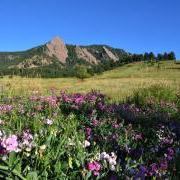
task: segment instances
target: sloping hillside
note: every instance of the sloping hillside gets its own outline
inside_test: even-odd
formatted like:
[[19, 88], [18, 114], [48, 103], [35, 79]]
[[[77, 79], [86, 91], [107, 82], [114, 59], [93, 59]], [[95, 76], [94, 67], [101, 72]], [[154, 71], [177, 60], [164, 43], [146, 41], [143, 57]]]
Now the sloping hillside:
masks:
[[[69, 78], [55, 78], [51, 79], [33, 78], [25, 78], [14, 76], [13, 78], [5, 77], [0, 79], [1, 88], [2, 94], [15, 95], [28, 95], [36, 92], [39, 94], [49, 94], [51, 88], [58, 93], [62, 90], [66, 90], [69, 92], [83, 92], [83, 93], [91, 91], [92, 89], [99, 90], [104, 93], [116, 100], [123, 99], [127, 97], [132, 95], [136, 90], [150, 87], [155, 85], [165, 87], [169, 91], [175, 92], [171, 94], [176, 94], [176, 92], [180, 91], [180, 64], [175, 64], [173, 61], [161, 62], [159, 69], [157, 64], [150, 66], [149, 64], [142, 62], [127, 64], [113, 70], [104, 72], [102, 75], [96, 75], [83, 81], [78, 80], [78, 79], [73, 77]], [[161, 95], [166, 94], [165, 92]]]
[[38, 75], [42, 77], [60, 77], [66, 74], [70, 76], [73, 75], [69, 72], [71, 72], [74, 65], [79, 64], [84, 64], [89, 67], [96, 66], [100, 66], [104, 63], [119, 62], [123, 61], [129, 55], [124, 50], [120, 49], [115, 49], [111, 47], [104, 45], [82, 46], [70, 45], [66, 45], [59, 37], [55, 37], [55, 38], [43, 45], [30, 49], [26, 51], [18, 52], [0, 52], [0, 75], [16, 75], [29, 76], [33, 77]]

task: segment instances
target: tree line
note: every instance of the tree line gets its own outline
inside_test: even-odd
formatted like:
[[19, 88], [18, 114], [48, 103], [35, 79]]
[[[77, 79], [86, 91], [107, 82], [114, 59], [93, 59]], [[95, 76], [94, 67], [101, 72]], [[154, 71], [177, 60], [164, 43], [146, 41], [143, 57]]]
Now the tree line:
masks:
[[8, 75], [12, 76], [17, 75], [25, 77], [34, 77], [51, 78], [66, 77], [70, 77], [75, 76], [81, 79], [92, 76], [95, 74], [100, 74], [105, 71], [114, 69], [128, 63], [141, 61], [155, 63], [161, 61], [172, 60], [176, 60], [175, 53], [173, 52], [158, 53], [156, 56], [153, 52], [147, 53], [147, 52], [143, 54], [129, 54], [126, 56], [122, 56], [118, 61], [114, 61], [110, 59], [105, 60], [98, 64], [99, 65], [94, 65], [88, 64], [85, 60], [81, 59], [77, 59], [77, 57], [72, 57], [68, 60], [66, 65], [63, 67], [59, 64], [56, 62], [46, 66], [42, 66], [34, 68], [18, 69], [20, 68], [7, 68], [7, 62], [3, 61], [1, 61], [0, 76], [3, 77], [4, 75]]
[[170, 60], [176, 60], [176, 57], [174, 52], [172, 50], [171, 52], [167, 53], [169, 52], [159, 53], [156, 55], [152, 52], [146, 52], [143, 54], [132, 54], [130, 55], [130, 59], [128, 59], [132, 62], [137, 61], [161, 61], [165, 60], [163, 61]]

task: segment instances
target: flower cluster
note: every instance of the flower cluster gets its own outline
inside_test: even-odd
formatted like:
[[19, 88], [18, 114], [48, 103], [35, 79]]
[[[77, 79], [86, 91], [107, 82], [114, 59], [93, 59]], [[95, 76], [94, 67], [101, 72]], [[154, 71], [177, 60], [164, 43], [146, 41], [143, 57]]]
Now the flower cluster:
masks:
[[35, 145], [33, 141], [34, 137], [33, 136], [30, 132], [30, 130], [27, 130], [23, 131], [19, 145], [21, 149], [23, 149], [27, 152], [26, 155], [29, 156], [30, 154], [29, 153], [32, 149], [34, 146]]
[[[23, 131], [22, 135], [16, 136], [18, 135], [12, 134], [14, 135], [7, 135], [3, 132], [1, 132], [0, 139], [0, 155], [6, 155], [12, 152], [16, 152], [17, 153], [23, 151], [30, 152], [34, 146], [35, 145], [33, 141], [33, 136], [30, 132], [29, 130], [24, 130], [26, 131]], [[27, 155], [30, 155], [28, 152]]]
[[[49, 97], [41, 96], [31, 96], [30, 99], [31, 101], [36, 102], [40, 102], [42, 105], [44, 103], [49, 105], [49, 106], [54, 108], [58, 106], [58, 98], [55, 96], [47, 96]], [[39, 107], [41, 107], [40, 105]]]
[[117, 161], [117, 157], [115, 153], [113, 152], [112, 151], [110, 155], [105, 152], [104, 152], [100, 154], [100, 159], [105, 161], [108, 162], [109, 166], [111, 171], [115, 171], [115, 167], [117, 164], [116, 159]]
[[91, 170], [95, 176], [98, 176], [99, 174], [99, 170], [100, 172], [101, 167], [100, 163], [96, 161], [92, 161], [94, 162], [90, 162], [87, 164], [87, 168], [90, 172]]
[[[158, 111], [149, 106], [145, 107], [138, 106], [132, 103], [111, 103], [106, 96], [98, 92], [93, 91], [86, 94], [68, 94], [63, 92], [58, 96], [33, 96], [28, 99], [24, 99], [13, 101], [11, 105], [0, 104], [0, 166], [9, 165], [8, 170], [15, 166], [14, 170], [19, 170], [18, 174], [21, 174], [28, 179], [33, 174], [38, 173], [35, 176], [42, 178], [46, 177], [50, 179], [86, 179], [90, 178], [111, 179], [112, 177], [118, 179], [151, 179], [156, 178], [165, 179], [174, 176], [178, 176], [178, 158], [180, 154], [179, 148], [180, 144], [180, 124], [178, 120], [179, 117], [178, 112], [174, 113], [178, 108], [173, 103], [173, 111], [168, 111], [168, 122], [164, 112], [166, 103], [161, 104], [163, 111]], [[7, 168], [6, 166], [2, 173], [14, 179], [13, 175], [17, 176], [17, 172], [13, 172], [8, 175], [9, 171], [4, 172]], [[172, 107], [168, 103], [168, 108]]]
[[13, 106], [12, 105], [2, 104], [0, 106], [0, 114], [5, 113], [11, 112], [13, 108]]
[[5, 149], [3, 150], [8, 153], [13, 152], [13, 151], [17, 152], [21, 149], [19, 149], [18, 137], [15, 135], [11, 135], [7, 137], [6, 136], [2, 138], [1, 143], [1, 147]]

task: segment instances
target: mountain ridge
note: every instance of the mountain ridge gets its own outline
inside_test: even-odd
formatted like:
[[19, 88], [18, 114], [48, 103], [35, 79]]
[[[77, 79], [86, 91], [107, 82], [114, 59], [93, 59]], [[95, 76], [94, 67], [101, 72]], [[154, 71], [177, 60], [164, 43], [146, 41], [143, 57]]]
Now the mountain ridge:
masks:
[[153, 52], [142, 54], [132, 54], [124, 50], [119, 48], [115, 48], [108, 45], [95, 45], [97, 44], [89, 45], [79, 45], [65, 44], [63, 40], [58, 37], [54, 37], [51, 41], [24, 51], [8, 52], [0, 52], [0, 76], [9, 75], [17, 75], [29, 77], [66, 77], [75, 76], [77, 70], [75, 66], [80, 65], [86, 66], [87, 72], [91, 75], [103, 72], [114, 68], [122, 65], [128, 63], [139, 61], [144, 61], [154, 63], [163, 60], [176, 60], [174, 52], [159, 54], [156, 57]]
[[[65, 44], [63, 40], [56, 36], [55, 38], [54, 38], [50, 41], [44, 44], [24, 51], [8, 52], [0, 52], [0, 61], [5, 60], [10, 61], [14, 60], [14, 65], [9, 67], [10, 68], [15, 68], [13, 67], [22, 68], [32, 68], [45, 65], [51, 64], [54, 60], [58, 60], [62, 65], [67, 63], [67, 58], [72, 59], [72, 56], [70, 55], [69, 48], [70, 46], [74, 48], [74, 55], [72, 55], [78, 59], [81, 59], [91, 64], [97, 64], [101, 63], [102, 59], [107, 60], [111, 60], [116, 61], [121, 57], [116, 54], [115, 54], [109, 49], [107, 48], [116, 49], [106, 45], [87, 45], [89, 46], [73, 45]], [[124, 50], [120, 49], [119, 50], [123, 55], [127, 55], [127, 54]], [[17, 64], [17, 59], [23, 61]], [[97, 47], [102, 50], [98, 52], [97, 48], [95, 47]]]

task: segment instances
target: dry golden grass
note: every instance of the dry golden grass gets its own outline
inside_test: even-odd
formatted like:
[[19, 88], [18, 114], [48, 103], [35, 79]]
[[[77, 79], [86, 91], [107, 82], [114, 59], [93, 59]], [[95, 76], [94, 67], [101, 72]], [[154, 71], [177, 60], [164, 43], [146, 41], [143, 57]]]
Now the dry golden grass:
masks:
[[15, 77], [11, 78], [7, 77], [0, 79], [0, 88], [1, 94], [5, 94], [9, 96], [24, 95], [28, 95], [33, 93], [48, 94], [50, 93], [50, 89], [55, 89], [58, 91], [62, 90], [66, 90], [69, 92], [87, 92], [93, 89], [98, 90], [106, 94], [112, 98], [117, 100], [121, 100], [131, 95], [135, 90], [157, 84], [162, 84], [175, 90], [179, 90], [180, 86], [180, 65], [176, 65], [172, 62], [165, 62], [160, 65], [160, 69], [155, 66], [150, 67], [142, 63], [133, 63], [116, 69], [111, 71], [106, 72], [101, 75], [97, 76], [81, 81], [75, 78], [63, 78], [51, 79], [31, 78], [27, 78]]

